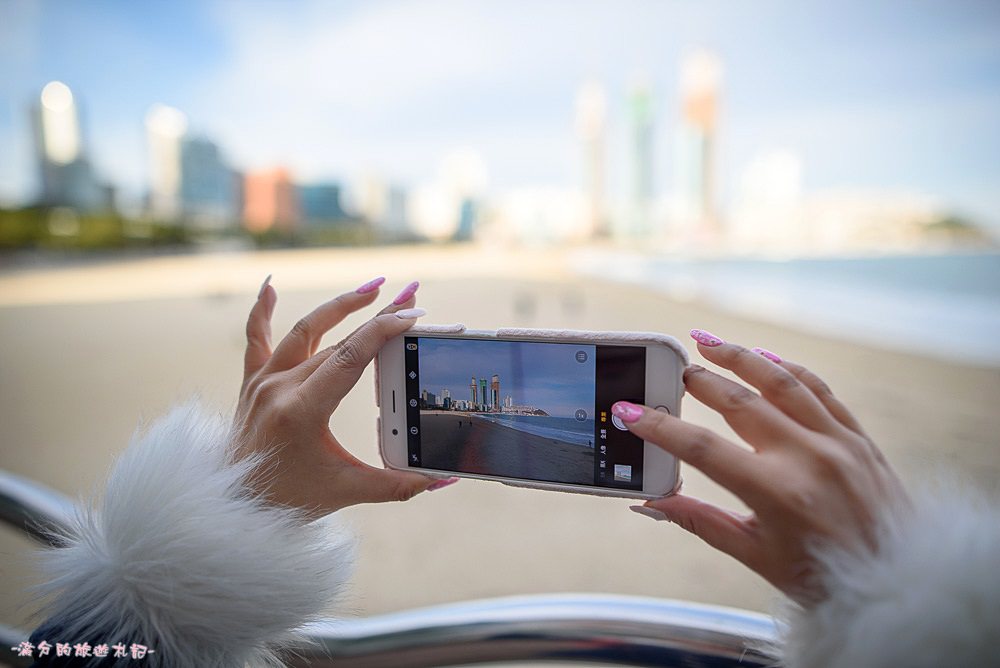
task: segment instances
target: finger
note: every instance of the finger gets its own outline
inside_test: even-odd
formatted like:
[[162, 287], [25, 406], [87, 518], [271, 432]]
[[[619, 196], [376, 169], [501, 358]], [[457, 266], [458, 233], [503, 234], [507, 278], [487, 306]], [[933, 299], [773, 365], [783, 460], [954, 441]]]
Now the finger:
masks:
[[246, 327], [247, 344], [244, 362], [244, 381], [259, 370], [268, 360], [271, 356], [271, 318], [277, 297], [275, 289], [270, 285], [271, 275], [267, 276], [261, 287], [256, 301], [250, 312]]
[[[643, 506], [631, 506], [632, 511], [657, 519], [661, 519], [674, 523], [700, 538], [713, 547], [729, 555], [746, 564], [751, 561], [755, 546], [755, 536], [752, 525], [748, 518], [693, 497], [676, 494], [664, 498], [648, 502]], [[661, 517], [649, 512], [649, 509], [661, 514]]]
[[[709, 361], [733, 372], [739, 377], [760, 391], [762, 396], [787, 415], [807, 428], [824, 433], [836, 433], [842, 431], [842, 426], [830, 413], [814, 394], [789, 371], [780, 365], [781, 359], [772, 353], [758, 349], [750, 350], [728, 342], [716, 346], [698, 345], [699, 352]], [[774, 358], [765, 357], [763, 353], [770, 355]]]
[[690, 365], [684, 372], [685, 389], [697, 399], [722, 415], [728, 424], [744, 439], [758, 450], [781, 443], [798, 442], [807, 437], [809, 433], [804, 427], [793, 420], [764, 398], [741, 384], [723, 377], [698, 365]]
[[[295, 368], [292, 377], [302, 382], [316, 370], [331, 355], [343, 344], [342, 340], [319, 351], [307, 360]], [[414, 282], [409, 285], [388, 305], [381, 310], [377, 315], [389, 314], [412, 308], [416, 303], [415, 291], [419, 286], [419, 282]], [[343, 340], [345, 340], [354, 336], [363, 325], [361, 325]]]
[[681, 420], [668, 414], [624, 401], [612, 405], [612, 413], [620, 418], [630, 431], [646, 441], [653, 443], [699, 470], [738, 496], [753, 507], [756, 501], [763, 498], [769, 483], [764, 469], [754, 454], [719, 436], [710, 430]]
[[376, 503], [396, 501], [406, 501], [423, 492], [435, 490], [456, 482], [457, 478], [438, 480], [416, 473], [376, 468], [363, 463], [359, 466], [352, 468], [349, 476], [345, 475], [342, 480], [337, 481], [337, 498], [351, 498], [355, 503]]
[[379, 286], [384, 282], [384, 278], [379, 277], [350, 292], [341, 295], [321, 305], [299, 320], [276, 348], [268, 365], [270, 371], [283, 371], [296, 366], [311, 356], [316, 350], [324, 334], [350, 314], [372, 303], [377, 298]]
[[386, 342], [410, 328], [426, 312], [418, 307], [376, 316], [343, 341], [323, 363], [300, 386], [300, 391], [309, 398], [309, 402], [327, 415], [331, 414], [341, 400], [356, 383], [367, 366]]
[[836, 420], [842, 425], [853, 432], [867, 439], [868, 437], [860, 424], [844, 404], [837, 399], [828, 385], [817, 375], [802, 365], [782, 359], [781, 365], [800, 381], [803, 385], [809, 389], [817, 399]]

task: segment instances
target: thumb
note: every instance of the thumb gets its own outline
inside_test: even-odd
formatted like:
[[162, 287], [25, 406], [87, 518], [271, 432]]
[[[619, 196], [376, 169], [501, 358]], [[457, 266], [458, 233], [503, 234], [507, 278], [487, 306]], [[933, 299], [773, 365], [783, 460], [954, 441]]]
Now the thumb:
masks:
[[[633, 506], [632, 509], [641, 514], [659, 519], [665, 519], [694, 534], [713, 547], [729, 555], [746, 564], [751, 560], [756, 542], [752, 518], [748, 518], [693, 497], [676, 494], [663, 498], [648, 502], [643, 506]], [[649, 512], [650, 509], [662, 514], [661, 518]]]
[[[408, 501], [418, 494], [443, 488], [457, 482], [458, 478], [437, 479], [416, 473], [386, 469], [381, 469], [365, 465], [351, 476], [352, 493], [349, 498], [355, 499], [355, 503], [375, 503], [397, 501]], [[344, 494], [348, 490], [341, 490], [339, 494]]]

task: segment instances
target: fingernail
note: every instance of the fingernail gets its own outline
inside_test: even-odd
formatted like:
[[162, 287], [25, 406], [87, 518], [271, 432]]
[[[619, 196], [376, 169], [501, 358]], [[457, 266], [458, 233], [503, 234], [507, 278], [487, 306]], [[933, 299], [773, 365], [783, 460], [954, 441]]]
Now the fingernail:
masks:
[[385, 277], [380, 276], [365, 283], [356, 289], [356, 293], [363, 294], [374, 291], [386, 281]]
[[427, 487], [425, 491], [429, 491], [427, 492], [438, 490], [451, 485], [459, 481], [461, 479], [457, 477], [450, 477], [450, 478], [438, 480]]
[[643, 410], [641, 407], [626, 401], [619, 401], [613, 405], [611, 409], [612, 413], [628, 424], [638, 421], [643, 414]]
[[658, 510], [648, 507], [640, 505], [630, 506], [630, 510], [638, 514], [648, 517], [657, 521], [670, 521], [666, 514]]
[[413, 297], [420, 285], [418, 281], [414, 281], [405, 287], [393, 301], [393, 305], [399, 305], [404, 303]]
[[261, 298], [270, 282], [273, 274], [269, 274], [266, 278], [262, 284], [257, 297], [258, 301]]
[[700, 344], [710, 347], [716, 347], [726, 342], [724, 340], [704, 330], [698, 329], [693, 329], [689, 332], [691, 337]]
[[751, 351], [762, 356], [770, 360], [775, 363], [779, 363], [782, 362], [782, 358], [776, 354], [763, 348], [758, 347], [754, 347]]
[[426, 315], [426, 311], [423, 309], [418, 307], [416, 308], [405, 309], [395, 312], [396, 317], [403, 319], [415, 319]]

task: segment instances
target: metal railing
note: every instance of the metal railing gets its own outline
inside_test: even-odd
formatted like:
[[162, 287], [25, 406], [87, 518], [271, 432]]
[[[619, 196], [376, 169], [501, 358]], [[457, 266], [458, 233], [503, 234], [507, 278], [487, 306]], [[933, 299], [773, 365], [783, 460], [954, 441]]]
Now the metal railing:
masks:
[[[776, 625], [771, 617], [741, 610], [660, 599], [603, 595], [563, 594], [484, 599], [356, 619], [327, 620], [305, 627], [310, 643], [289, 660], [289, 665], [317, 668], [417, 668], [506, 662], [549, 662], [696, 668], [774, 665], [765, 650], [776, 641]], [[65, 528], [73, 504], [64, 496], [31, 480], [0, 471], [0, 520], [47, 544], [58, 546], [58, 538], [44, 528]], [[14, 646], [29, 634], [0, 625], [0, 648]], [[0, 660], [21, 666], [15, 657], [7, 655]]]

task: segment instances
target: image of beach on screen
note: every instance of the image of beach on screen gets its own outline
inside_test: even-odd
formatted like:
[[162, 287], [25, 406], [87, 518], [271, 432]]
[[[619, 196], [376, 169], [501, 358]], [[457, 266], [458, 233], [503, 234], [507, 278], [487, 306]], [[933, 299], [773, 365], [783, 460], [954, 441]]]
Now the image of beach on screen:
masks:
[[[617, 470], [606, 460], [607, 444], [599, 450], [594, 444], [608, 436], [597, 424], [598, 346], [587, 344], [407, 337], [406, 357], [408, 426], [411, 464], [430, 469], [572, 484], [620, 486], [635, 484], [631, 475], [611, 474]], [[634, 371], [641, 384], [643, 359], [639, 356]], [[628, 433], [622, 437], [634, 439], [641, 454], [641, 441]]]

